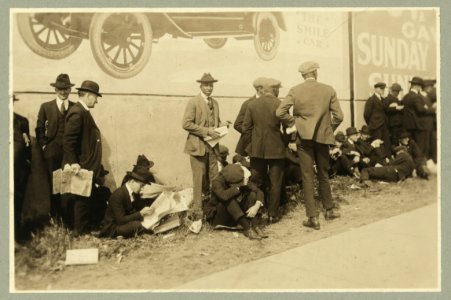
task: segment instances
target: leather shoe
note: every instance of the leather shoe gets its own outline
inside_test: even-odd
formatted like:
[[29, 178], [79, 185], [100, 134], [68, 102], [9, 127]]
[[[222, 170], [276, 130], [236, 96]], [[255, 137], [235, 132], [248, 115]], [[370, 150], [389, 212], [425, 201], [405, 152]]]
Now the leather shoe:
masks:
[[341, 216], [339, 212], [337, 212], [335, 208], [330, 209], [326, 210], [325, 215], [325, 219], [327, 220], [331, 220], [336, 218], [340, 218], [340, 216]]
[[265, 233], [261, 228], [257, 227], [255, 227], [254, 230], [257, 234], [259, 236], [262, 238], [268, 238], [268, 234]]
[[320, 224], [317, 217], [309, 217], [308, 220], [303, 221], [303, 226], [315, 229], [315, 230], [319, 230], [320, 228]]
[[245, 236], [252, 240], [261, 240], [261, 237], [251, 229], [247, 229], [249, 230], [244, 230], [243, 233]]

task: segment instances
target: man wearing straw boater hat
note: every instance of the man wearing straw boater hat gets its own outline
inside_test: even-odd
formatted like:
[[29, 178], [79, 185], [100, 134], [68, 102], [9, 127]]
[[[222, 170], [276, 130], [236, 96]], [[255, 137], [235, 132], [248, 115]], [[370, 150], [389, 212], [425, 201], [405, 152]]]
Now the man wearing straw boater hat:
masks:
[[[63, 138], [63, 165], [65, 171], [71, 170], [76, 174], [82, 169], [93, 171], [93, 185], [98, 181], [101, 175], [101, 170], [102, 148], [100, 131], [95, 122], [90, 112], [98, 101], [98, 97], [102, 97], [97, 83], [86, 79], [77, 90], [78, 90], [79, 101], [67, 112], [65, 128]], [[73, 221], [74, 236], [81, 235], [87, 231], [88, 223], [89, 197], [85, 197], [77, 195], [69, 194], [64, 200], [64, 206], [66, 214], [66, 220]]]
[[200, 84], [201, 93], [190, 99], [187, 103], [183, 117], [182, 126], [188, 133], [184, 149], [185, 153], [190, 155], [190, 161], [193, 178], [193, 204], [190, 217], [194, 221], [201, 224], [203, 216], [202, 205], [202, 192], [207, 193], [206, 187], [210, 185], [206, 183], [208, 177], [210, 184], [218, 173], [218, 165], [217, 161], [218, 145], [211, 147], [204, 139], [208, 137], [215, 139], [221, 135], [214, 129], [220, 127], [219, 107], [218, 103], [211, 95], [213, 91], [213, 84], [219, 80], [214, 79], [209, 73], [204, 73], [201, 79], [197, 80]]
[[[50, 186], [52, 186], [52, 177], [53, 171], [61, 168], [63, 154], [62, 145], [62, 140], [64, 131], [66, 112], [75, 104], [68, 99], [73, 85], [71, 82], [68, 74], [59, 74], [55, 82], [50, 84], [54, 89], [56, 95], [55, 99], [41, 104], [37, 119], [36, 134], [37, 144], [41, 147], [48, 173]], [[51, 196], [51, 215], [56, 216], [61, 215], [61, 197], [58, 193]]]
[[125, 184], [114, 191], [109, 200], [101, 231], [99, 235], [101, 237], [111, 237], [122, 236], [127, 238], [146, 231], [145, 229], [141, 224], [143, 217], [152, 213], [153, 209], [147, 206], [144, 207], [139, 211], [134, 208], [133, 204], [137, 199], [141, 190], [146, 184], [150, 184], [152, 176], [149, 169], [144, 166], [136, 165], [131, 172], [127, 172]]

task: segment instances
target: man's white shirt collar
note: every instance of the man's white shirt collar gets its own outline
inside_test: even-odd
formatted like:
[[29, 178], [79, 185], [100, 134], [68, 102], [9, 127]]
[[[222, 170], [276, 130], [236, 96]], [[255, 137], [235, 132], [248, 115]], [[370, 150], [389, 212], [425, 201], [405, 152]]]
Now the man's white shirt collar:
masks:
[[60, 109], [62, 104], [64, 103], [64, 106], [67, 112], [68, 109], [69, 103], [69, 100], [68, 99], [64, 100], [64, 101], [57, 96], [56, 99], [56, 103], [58, 108]]
[[354, 143], [354, 141], [349, 138], [348, 139], [349, 144], [353, 145]]
[[126, 181], [125, 185], [130, 197], [131, 202], [134, 202], [133, 192], [129, 186], [129, 183], [127, 182]]
[[376, 95], [376, 96], [380, 101], [381, 99], [382, 98], [380, 94], [376, 93], [373, 94]]
[[409, 90], [415, 93], [418, 94], [420, 93], [415, 89], [412, 88]]
[[86, 104], [87, 103], [83, 103], [85, 102], [81, 100], [79, 102], [88, 112], [90, 110]]
[[208, 105], [208, 96], [207, 96], [202, 92], [200, 93], [202, 97], [205, 101]]

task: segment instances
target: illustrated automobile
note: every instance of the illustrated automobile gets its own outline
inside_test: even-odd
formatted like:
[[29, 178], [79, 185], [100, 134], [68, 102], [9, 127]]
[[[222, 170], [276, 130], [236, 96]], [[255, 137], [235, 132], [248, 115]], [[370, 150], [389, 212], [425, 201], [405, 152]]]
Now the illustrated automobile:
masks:
[[224, 46], [229, 38], [234, 38], [238, 40], [253, 40], [256, 52], [262, 60], [271, 60], [276, 56], [280, 41], [280, 30], [287, 31], [281, 12], [199, 12], [171, 13], [157, 12], [145, 13], [135, 12], [113, 13], [17, 13], [17, 20], [18, 29], [25, 43], [32, 51], [41, 56], [50, 59], [62, 59], [75, 52], [85, 38], [89, 40], [92, 52], [96, 61], [103, 71], [115, 78], [129, 78], [138, 74], [146, 65], [150, 57], [152, 49], [152, 44], [167, 34], [174, 38], [201, 39], [211, 48], [218, 49]]

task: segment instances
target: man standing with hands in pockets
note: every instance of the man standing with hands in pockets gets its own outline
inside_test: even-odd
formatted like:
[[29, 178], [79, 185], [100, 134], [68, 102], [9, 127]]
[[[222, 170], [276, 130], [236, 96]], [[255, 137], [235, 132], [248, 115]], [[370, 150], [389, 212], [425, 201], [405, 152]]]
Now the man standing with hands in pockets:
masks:
[[[325, 210], [325, 218], [328, 220], [340, 217], [339, 213], [335, 211], [331, 198], [331, 191], [328, 174], [329, 164], [329, 145], [335, 144], [334, 131], [343, 120], [343, 114], [334, 89], [330, 86], [317, 82], [319, 64], [315, 62], [307, 61], [300, 65], [299, 70], [305, 81], [293, 87], [277, 109], [276, 115], [289, 126], [295, 126], [297, 132], [296, 145], [301, 167], [301, 172], [304, 192], [306, 211], [308, 219], [303, 222], [303, 226], [320, 230], [319, 216], [314, 197], [314, 163], [317, 167], [317, 178], [319, 182], [319, 195]], [[293, 117], [289, 113], [289, 109], [293, 105]]]

